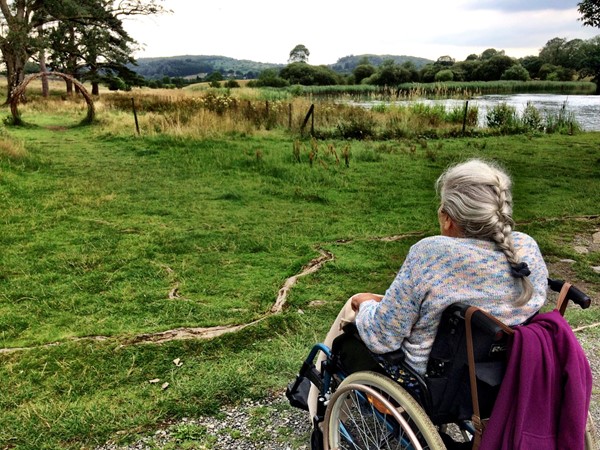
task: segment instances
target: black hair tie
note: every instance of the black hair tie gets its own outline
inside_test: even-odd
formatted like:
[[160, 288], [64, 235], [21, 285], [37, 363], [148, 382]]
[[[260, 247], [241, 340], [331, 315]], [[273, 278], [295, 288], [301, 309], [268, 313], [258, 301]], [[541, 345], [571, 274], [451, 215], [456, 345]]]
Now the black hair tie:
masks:
[[522, 262], [516, 265], [512, 266], [511, 267], [511, 273], [513, 277], [517, 278], [521, 278], [528, 277], [531, 273], [531, 272], [526, 262]]

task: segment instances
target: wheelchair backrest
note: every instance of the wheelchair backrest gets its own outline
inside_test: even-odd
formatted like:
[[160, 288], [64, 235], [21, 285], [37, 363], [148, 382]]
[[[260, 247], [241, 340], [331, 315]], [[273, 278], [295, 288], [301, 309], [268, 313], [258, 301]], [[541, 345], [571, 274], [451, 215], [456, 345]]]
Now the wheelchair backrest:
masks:
[[[457, 303], [447, 308], [443, 313], [434, 344], [429, 359], [425, 380], [428, 413], [435, 424], [441, 424], [470, 418], [473, 413], [467, 355], [467, 343], [465, 329], [465, 315], [469, 305]], [[479, 309], [472, 317], [473, 344], [479, 402], [482, 418], [489, 417], [503, 377], [505, 368], [509, 335], [495, 320]]]

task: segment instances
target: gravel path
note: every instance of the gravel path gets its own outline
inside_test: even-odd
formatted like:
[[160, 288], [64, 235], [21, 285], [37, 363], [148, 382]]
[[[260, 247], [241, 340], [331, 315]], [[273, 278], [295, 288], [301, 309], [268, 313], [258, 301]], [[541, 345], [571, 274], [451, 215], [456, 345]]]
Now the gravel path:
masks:
[[248, 401], [234, 408], [224, 408], [216, 417], [203, 417], [192, 419], [185, 419], [162, 428], [132, 444], [123, 446], [108, 443], [95, 449], [98, 450], [141, 450], [200, 449], [223, 450], [309, 450], [310, 429], [307, 413], [289, 406], [283, 392], [277, 395], [259, 402]]

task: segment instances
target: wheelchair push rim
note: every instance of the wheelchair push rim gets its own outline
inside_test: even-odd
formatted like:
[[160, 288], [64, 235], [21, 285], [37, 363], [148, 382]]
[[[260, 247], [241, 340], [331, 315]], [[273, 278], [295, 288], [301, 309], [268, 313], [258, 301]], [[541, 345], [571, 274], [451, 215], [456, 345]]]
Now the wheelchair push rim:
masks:
[[323, 428], [324, 450], [341, 450], [350, 449], [355, 450], [372, 449], [441, 450], [445, 448], [436, 428], [416, 401], [404, 389], [388, 378], [372, 372], [358, 372], [345, 379], [328, 402]]

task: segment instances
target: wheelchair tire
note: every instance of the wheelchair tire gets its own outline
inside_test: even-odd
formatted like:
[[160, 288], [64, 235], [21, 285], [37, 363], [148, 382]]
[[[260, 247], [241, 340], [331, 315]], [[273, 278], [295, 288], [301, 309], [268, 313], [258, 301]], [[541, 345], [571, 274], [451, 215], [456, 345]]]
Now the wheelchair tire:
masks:
[[445, 450], [445, 447], [436, 428], [416, 400], [393, 380], [373, 372], [363, 371], [352, 374], [342, 382], [329, 400], [324, 419], [323, 432], [325, 450], [400, 449], [423, 450]]

